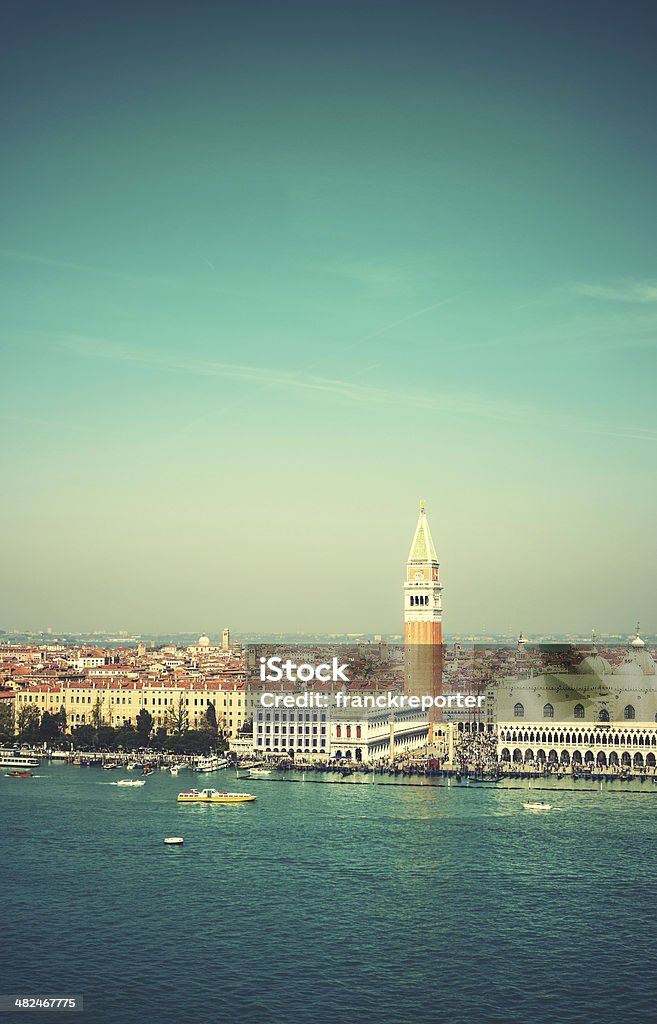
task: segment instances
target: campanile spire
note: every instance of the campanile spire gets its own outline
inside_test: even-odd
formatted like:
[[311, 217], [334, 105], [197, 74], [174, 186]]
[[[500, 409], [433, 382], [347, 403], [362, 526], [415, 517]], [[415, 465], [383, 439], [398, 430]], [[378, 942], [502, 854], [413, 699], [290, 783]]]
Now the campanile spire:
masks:
[[419, 515], [407, 562], [404, 594], [405, 644], [442, 644], [442, 611], [440, 575], [440, 568], [423, 501], [421, 501]]
[[[442, 607], [440, 575], [440, 568], [425, 509], [425, 503], [421, 500], [418, 519], [406, 566], [406, 578], [403, 586], [404, 598], [405, 688], [406, 692], [422, 696], [426, 695], [439, 696], [442, 692], [442, 664], [443, 652], [442, 629]], [[431, 743], [434, 733], [434, 723], [439, 716], [433, 714], [430, 719], [429, 738]]]

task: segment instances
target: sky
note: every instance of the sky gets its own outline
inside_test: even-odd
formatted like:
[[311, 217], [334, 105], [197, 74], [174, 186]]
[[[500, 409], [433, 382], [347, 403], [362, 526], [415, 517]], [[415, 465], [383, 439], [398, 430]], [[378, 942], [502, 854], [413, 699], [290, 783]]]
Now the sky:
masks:
[[0, 628], [157, 631], [399, 632], [404, 568], [422, 498], [442, 565], [445, 632], [630, 632], [636, 620], [656, 632], [655, 574], [657, 266], [655, 184], [656, 6], [650, 2], [296, 2], [95, 2], [4, 0], [0, 59], [3, 160], [0, 166], [1, 561]]

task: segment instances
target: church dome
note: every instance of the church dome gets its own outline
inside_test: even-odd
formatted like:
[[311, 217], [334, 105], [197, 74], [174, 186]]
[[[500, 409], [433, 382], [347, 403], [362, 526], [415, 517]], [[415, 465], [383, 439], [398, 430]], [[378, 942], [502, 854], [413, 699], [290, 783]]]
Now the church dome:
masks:
[[655, 675], [656, 673], [657, 667], [651, 655], [647, 649], [645, 647], [632, 650], [631, 659], [639, 666], [644, 675]]
[[583, 674], [593, 674], [599, 676], [608, 674], [612, 671], [610, 663], [596, 652], [585, 657], [581, 663], [577, 666], [577, 672]]
[[631, 642], [631, 648], [645, 648], [645, 641], [641, 638], [640, 633], [640, 623], [637, 622], [635, 635]]
[[624, 660], [614, 671], [614, 675], [633, 676], [640, 676], [645, 675], [641, 666], [632, 656], [627, 656]]
[[198, 646], [209, 646], [210, 642], [209, 638], [207, 635], [203, 635], [199, 638], [198, 642]]

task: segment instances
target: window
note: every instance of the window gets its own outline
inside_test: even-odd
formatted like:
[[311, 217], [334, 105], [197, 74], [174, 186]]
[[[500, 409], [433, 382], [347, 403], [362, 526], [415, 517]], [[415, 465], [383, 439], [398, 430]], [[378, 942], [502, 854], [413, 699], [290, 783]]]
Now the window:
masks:
[[574, 719], [584, 719], [584, 706], [581, 704], [576, 704], [574, 708]]
[[633, 720], [636, 718], [636, 714], [635, 709], [632, 705], [628, 704], [624, 709], [624, 720]]
[[[609, 722], [610, 718], [608, 710], [604, 708], [600, 710], [599, 716], [599, 721], [604, 722]], [[656, 720], [657, 722], [657, 715]]]
[[554, 717], [554, 706], [550, 703], [545, 703], [543, 710], [543, 717], [546, 719]]
[[519, 702], [514, 705], [514, 717], [519, 718], [524, 718], [524, 705]]

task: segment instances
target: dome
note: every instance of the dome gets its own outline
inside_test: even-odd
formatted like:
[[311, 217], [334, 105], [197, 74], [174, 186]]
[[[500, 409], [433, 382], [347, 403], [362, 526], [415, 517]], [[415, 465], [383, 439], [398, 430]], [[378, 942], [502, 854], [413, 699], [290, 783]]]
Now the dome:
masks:
[[592, 653], [583, 659], [577, 668], [577, 673], [588, 674], [592, 674], [599, 676], [608, 674], [612, 671], [610, 663], [603, 657], [596, 653]]
[[644, 675], [643, 669], [635, 659], [629, 656], [627, 656], [623, 662], [614, 670], [614, 675], [633, 676], [640, 676]]
[[203, 635], [199, 638], [198, 643], [198, 645], [203, 646], [209, 646], [210, 642], [209, 638], [207, 635]]
[[643, 648], [637, 648], [632, 650], [631, 657], [635, 664], [639, 666], [644, 675], [655, 675], [657, 668], [651, 654], [644, 646]]

